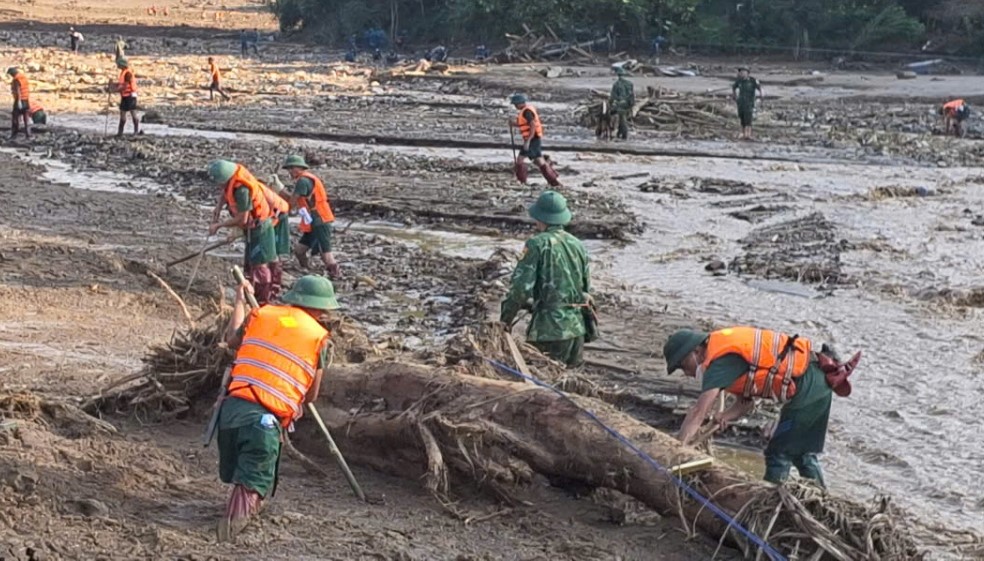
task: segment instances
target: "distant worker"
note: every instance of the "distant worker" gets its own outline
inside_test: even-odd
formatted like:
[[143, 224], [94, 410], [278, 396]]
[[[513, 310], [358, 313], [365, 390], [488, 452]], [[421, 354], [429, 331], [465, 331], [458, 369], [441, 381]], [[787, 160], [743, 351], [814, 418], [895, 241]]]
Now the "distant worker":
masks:
[[258, 28], [254, 28], [250, 34], [249, 39], [250, 45], [252, 49], [254, 54], [258, 56], [258, 44], [260, 40], [260, 33]]
[[84, 42], [84, 36], [73, 27], [70, 27], [69, 32], [70, 46], [72, 53], [78, 54], [80, 50], [82, 42]]
[[737, 80], [732, 84], [732, 96], [737, 104], [738, 116], [742, 130], [739, 140], [753, 140], [752, 126], [757, 92], [759, 98], [762, 98], [762, 89], [757, 79], [750, 76], [750, 71], [748, 67], [739, 67]]
[[491, 52], [485, 44], [481, 44], [476, 47], [475, 52], [475, 56], [476, 60], [480, 61], [484, 61], [491, 57]]
[[426, 53], [425, 59], [431, 62], [439, 62], [443, 63], [447, 61], [448, 56], [448, 52], [446, 48], [442, 45], [438, 45]]
[[650, 46], [650, 57], [654, 59], [656, 64], [660, 64], [659, 63], [661, 56], [662, 51], [667, 43], [667, 39], [663, 35], [659, 35], [653, 39]]
[[29, 105], [28, 114], [31, 120], [34, 125], [47, 125], [47, 113], [39, 103], [36, 103], [33, 99], [29, 101]]
[[303, 269], [307, 269], [309, 265], [308, 253], [320, 255], [327, 275], [333, 280], [341, 279], [341, 270], [333, 254], [333, 226], [335, 218], [325, 185], [322, 180], [312, 173], [303, 157], [295, 154], [287, 157], [282, 167], [288, 172], [295, 183], [290, 200], [290, 208], [297, 209], [301, 219], [299, 229], [302, 235], [295, 248], [294, 253]]
[[628, 136], [628, 124], [632, 117], [632, 111], [635, 103], [634, 88], [633, 84], [626, 78], [627, 72], [623, 67], [616, 67], [615, 72], [618, 77], [612, 87], [609, 99], [611, 110], [618, 117], [618, 123], [617, 138], [626, 140]]
[[118, 61], [126, 56], [124, 51], [129, 47], [121, 35], [120, 35], [114, 44], [114, 48], [115, 60]]
[[558, 175], [547, 158], [542, 153], [543, 126], [537, 111], [528, 101], [524, 94], [515, 94], [509, 99], [518, 111], [518, 115], [514, 118], [509, 120], [510, 127], [518, 128], [523, 140], [523, 146], [520, 152], [520, 158], [528, 158], [535, 163], [550, 186], [555, 187], [561, 186]]
[[[243, 166], [227, 160], [215, 160], [208, 165], [207, 172], [212, 182], [221, 187], [219, 202], [213, 210], [211, 223], [209, 227], [209, 235], [214, 235], [222, 228], [239, 229], [244, 233], [246, 245], [244, 259], [245, 271], [254, 288], [257, 300], [262, 304], [272, 301], [279, 295], [282, 279], [282, 270], [278, 255], [283, 252], [282, 237], [278, 240], [277, 228], [281, 217], [286, 223], [286, 216], [278, 217], [278, 212], [286, 208], [286, 202], [258, 180]], [[230, 218], [224, 222], [220, 221], [222, 207], [228, 209]], [[276, 199], [280, 199], [284, 206], [278, 211]]]
[[217, 91], [221, 95], [224, 100], [229, 100], [230, 98], [221, 87], [220, 82], [221, 78], [219, 69], [215, 62], [213, 57], [208, 57], [208, 61], [210, 77], [210, 84], [209, 88], [210, 96], [210, 101], [214, 99], [214, 95]]
[[30, 92], [29, 81], [25, 73], [14, 67], [7, 69], [7, 74], [11, 76], [11, 92], [13, 100], [13, 104], [11, 120], [11, 140], [16, 138], [21, 122], [23, 123], [25, 136], [28, 140], [32, 139], [29, 121], [30, 97]]
[[344, 57], [344, 61], [350, 63], [354, 63], [356, 60], [356, 51], [350, 49], [345, 52]]
[[245, 58], [248, 54], [249, 42], [246, 29], [241, 29], [239, 36], [241, 49], [241, 56]]
[[944, 135], [951, 135], [959, 137], [963, 137], [965, 133], [963, 122], [970, 116], [970, 109], [968, 104], [962, 99], [956, 99], [947, 102], [941, 107], [939, 111], [943, 118], [944, 130]]
[[[817, 456], [824, 448], [833, 393], [842, 396], [849, 396], [852, 388], [849, 379], [860, 359], [860, 352], [843, 364], [826, 345], [818, 349], [807, 339], [752, 327], [732, 327], [709, 333], [681, 329], [670, 336], [663, 348], [669, 374], [681, 368], [686, 376], [697, 379], [702, 388], [699, 398], [686, 415], [678, 437], [685, 444], [691, 444], [708, 415], [716, 426], [713, 430], [722, 429], [749, 413], [754, 407], [756, 399], [771, 399], [783, 404], [778, 422], [765, 451], [766, 467], [764, 480], [779, 484], [787, 479], [793, 465], [802, 476], [824, 486], [823, 474]], [[736, 402], [723, 412], [710, 414], [722, 391], [736, 396]]]
[[528, 309], [531, 314], [526, 339], [534, 346], [550, 357], [569, 366], [576, 366], [582, 363], [583, 349], [587, 327], [584, 315], [590, 300], [590, 287], [588, 257], [585, 247], [579, 239], [564, 230], [564, 226], [570, 222], [572, 217], [565, 198], [557, 192], [545, 190], [527, 212], [536, 222], [537, 234], [526, 242], [522, 256], [513, 274], [510, 288], [501, 306], [500, 321], [510, 330], [521, 309]]
[[140, 122], [137, 113], [137, 85], [135, 75], [130, 66], [127, 58], [123, 57], [116, 61], [116, 65], [120, 70], [120, 74], [116, 83], [110, 83], [110, 91], [119, 93], [121, 97], [119, 108], [120, 108], [120, 117], [118, 127], [117, 137], [122, 137], [125, 129], [127, 114], [131, 117], [134, 129], [134, 135], [140, 134]]
[[304, 404], [315, 402], [318, 398], [324, 369], [328, 366], [329, 332], [318, 320], [339, 307], [332, 284], [325, 278], [312, 275], [301, 277], [281, 299], [282, 305], [263, 305], [247, 313], [244, 286], [238, 289], [232, 315], [226, 329], [225, 340], [229, 348], [236, 350], [226, 394], [220, 405], [217, 429], [220, 480], [233, 486], [224, 514], [217, 525], [217, 537], [220, 542], [233, 540], [261, 509], [262, 502], [274, 495], [279, 475], [278, 470], [283, 434], [302, 415]]

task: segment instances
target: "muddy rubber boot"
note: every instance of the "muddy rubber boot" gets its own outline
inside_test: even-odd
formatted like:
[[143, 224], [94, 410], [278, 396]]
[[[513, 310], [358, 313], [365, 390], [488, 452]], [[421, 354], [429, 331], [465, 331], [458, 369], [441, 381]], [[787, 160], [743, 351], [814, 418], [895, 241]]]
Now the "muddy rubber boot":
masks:
[[560, 187], [561, 185], [558, 174], [556, 172], [553, 168], [550, 162], [547, 162], [540, 166], [539, 167], [541, 173], [551, 187]]
[[254, 515], [259, 512], [262, 501], [259, 494], [237, 483], [232, 490], [223, 516], [219, 521], [217, 527], [217, 541], [222, 542], [232, 541], [249, 523]]
[[524, 156], [518, 156], [514, 162], [514, 173], [517, 180], [522, 184], [527, 184], [528, 178], [528, 168]]
[[249, 275], [249, 279], [253, 285], [254, 289], [254, 295], [257, 301], [261, 306], [269, 303], [271, 298], [271, 291], [272, 285], [271, 270], [269, 265], [252, 266]]
[[283, 278], [283, 265], [281, 261], [278, 260], [268, 264], [270, 271], [270, 279], [269, 299], [274, 300], [278, 298], [282, 290]]

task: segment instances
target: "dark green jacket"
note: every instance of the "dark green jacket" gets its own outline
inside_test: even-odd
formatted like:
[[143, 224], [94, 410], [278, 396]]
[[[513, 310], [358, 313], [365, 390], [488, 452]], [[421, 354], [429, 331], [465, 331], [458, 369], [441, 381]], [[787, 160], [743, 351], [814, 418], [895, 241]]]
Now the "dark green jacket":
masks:
[[527, 333], [527, 340], [536, 342], [557, 341], [575, 338], [586, 334], [581, 308], [576, 305], [586, 303], [586, 294], [590, 292], [588, 257], [582, 242], [559, 226], [552, 226], [526, 242], [524, 252], [513, 274], [511, 287], [501, 307], [501, 322], [511, 325], [522, 308], [532, 308], [532, 316]]
[[634, 90], [633, 84], [628, 80], [623, 77], [619, 77], [617, 81], [613, 84], [609, 100], [611, 107], [617, 111], [627, 111], [631, 109], [635, 103]]

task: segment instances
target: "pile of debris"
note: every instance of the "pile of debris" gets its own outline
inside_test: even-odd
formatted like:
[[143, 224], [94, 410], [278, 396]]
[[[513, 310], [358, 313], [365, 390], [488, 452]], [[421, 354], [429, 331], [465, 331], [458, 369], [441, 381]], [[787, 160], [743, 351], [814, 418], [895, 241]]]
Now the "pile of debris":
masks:
[[557, 61], [562, 60], [590, 63], [595, 61], [595, 54], [591, 51], [597, 47], [608, 45], [608, 39], [604, 37], [580, 42], [570, 42], [562, 41], [549, 25], [546, 26], [547, 36], [535, 34], [525, 23], [523, 26], [525, 33], [521, 35], [505, 34], [511, 44], [502, 51], [493, 55], [491, 61], [499, 64], [519, 62]]
[[[735, 118], [734, 108], [717, 100], [685, 95], [662, 88], [648, 87], [646, 96], [637, 99], [632, 109], [632, 121], [636, 127], [652, 128], [658, 130], [673, 130], [678, 132], [685, 128], [689, 130], [705, 128], [726, 128], [732, 125]], [[593, 90], [591, 98], [574, 109], [574, 116], [583, 127], [596, 128], [606, 104], [608, 93]]]
[[835, 226], [821, 213], [814, 213], [808, 216], [794, 219], [755, 230], [741, 241], [746, 252], [732, 261], [729, 268], [733, 271], [769, 279], [776, 278], [791, 280], [796, 282], [823, 285], [845, 284], [852, 280], [842, 271], [841, 254], [848, 245], [846, 241], [837, 239]]

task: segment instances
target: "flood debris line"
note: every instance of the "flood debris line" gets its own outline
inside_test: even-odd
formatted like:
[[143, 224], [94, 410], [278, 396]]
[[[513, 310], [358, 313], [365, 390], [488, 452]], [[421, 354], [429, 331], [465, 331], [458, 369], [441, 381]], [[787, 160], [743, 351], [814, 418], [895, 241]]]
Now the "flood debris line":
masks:
[[[477, 377], [468, 373], [391, 361], [377, 361], [332, 369], [322, 390], [319, 406], [328, 425], [339, 434], [339, 444], [351, 460], [403, 477], [422, 480], [442, 501], [449, 502], [459, 479], [477, 482], [510, 504], [516, 504], [515, 488], [528, 484], [536, 475], [559, 477], [593, 487], [605, 487], [625, 493], [662, 513], [678, 515], [689, 531], [723, 539], [727, 525], [696, 501], [680, 496], [676, 485], [665, 474], [655, 470], [581, 413], [578, 405], [592, 411], [608, 426], [627, 437], [662, 466], [677, 465], [701, 457], [700, 453], [597, 400], [575, 396], [576, 405], [553, 393], [527, 384]], [[922, 560], [901, 513], [887, 508], [869, 509], [846, 500], [820, 500], [792, 499], [811, 495], [809, 488], [794, 486], [780, 488], [752, 481], [729, 466], [717, 465], [686, 477], [687, 483], [701, 490], [726, 512], [741, 515], [746, 525], [767, 536], [770, 543], [788, 553], [798, 546], [800, 558], [874, 559]], [[312, 426], [299, 426], [294, 445], [311, 455], [323, 455]], [[751, 508], [766, 504], [772, 508]]]
[[686, 179], [664, 178], [652, 178], [636, 186], [639, 191], [649, 193], [670, 194], [677, 198], [688, 198], [694, 193], [699, 193], [731, 197], [735, 196], [750, 195], [759, 191], [755, 186], [747, 182], [724, 178], [692, 177]]
[[[660, 88], [648, 86], [647, 95], [638, 99], [632, 109], [632, 121], [635, 126], [660, 130], [668, 130], [693, 132], [698, 129], [720, 129], [733, 127], [735, 113], [731, 106], [715, 100], [694, 96], [685, 95]], [[604, 92], [594, 91], [589, 99], [577, 106], [574, 110], [575, 117], [581, 125], [592, 129], [596, 128], [602, 112], [607, 106], [604, 101], [608, 99], [608, 94]]]
[[491, 60], [496, 63], [532, 62], [552, 60], [559, 61], [590, 63], [597, 59], [591, 49], [608, 45], [608, 39], [604, 37], [578, 42], [572, 42], [562, 41], [556, 33], [547, 25], [545, 35], [537, 34], [524, 24], [524, 31], [522, 35], [506, 34], [509, 44], [503, 51], [493, 54]]
[[804, 283], [827, 285], [845, 284], [850, 281], [848, 275], [842, 271], [841, 254], [847, 245], [845, 241], [837, 239], [835, 226], [820, 212], [754, 230], [741, 241], [745, 253], [733, 259], [729, 266], [730, 271], [765, 278], [782, 278]]

